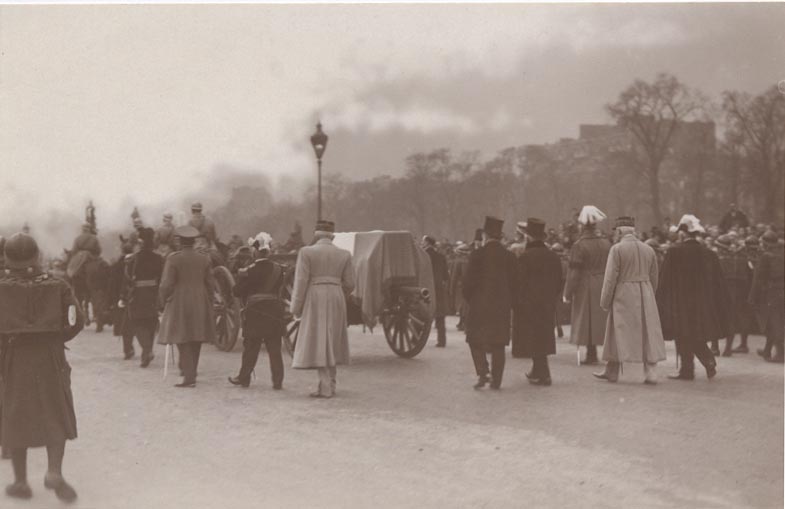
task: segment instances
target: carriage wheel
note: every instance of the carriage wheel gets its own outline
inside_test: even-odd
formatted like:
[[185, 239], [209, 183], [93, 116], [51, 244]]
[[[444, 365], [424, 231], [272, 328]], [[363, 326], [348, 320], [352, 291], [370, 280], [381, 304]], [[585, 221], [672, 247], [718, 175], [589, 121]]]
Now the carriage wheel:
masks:
[[231, 351], [235, 345], [239, 335], [240, 327], [240, 304], [232, 295], [232, 290], [234, 286], [234, 279], [226, 267], [220, 266], [214, 268], [214, 274], [216, 282], [217, 303], [214, 307], [214, 311], [216, 331], [215, 345], [219, 350], [226, 351]]
[[284, 285], [282, 298], [285, 308], [287, 311], [287, 322], [284, 336], [283, 337], [283, 343], [290, 356], [293, 357], [299, 330], [300, 320], [295, 320], [294, 317], [288, 314], [288, 310], [290, 309], [293, 286], [293, 282], [287, 277], [286, 285]]
[[398, 355], [405, 358], [413, 358], [423, 349], [429, 337], [432, 321], [430, 317], [420, 309], [399, 304], [381, 314], [381, 320], [387, 342], [391, 349]]

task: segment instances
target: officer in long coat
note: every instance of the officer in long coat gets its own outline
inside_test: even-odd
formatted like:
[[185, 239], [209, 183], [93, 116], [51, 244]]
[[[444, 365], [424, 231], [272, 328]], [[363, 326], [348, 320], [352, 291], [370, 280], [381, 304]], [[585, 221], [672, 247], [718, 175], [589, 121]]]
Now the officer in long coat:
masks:
[[83, 314], [70, 286], [64, 280], [48, 277], [40, 268], [38, 246], [32, 237], [23, 233], [17, 233], [9, 238], [4, 249], [6, 269], [10, 272], [0, 280], [0, 358], [0, 371], [3, 379], [1, 441], [3, 448], [11, 452], [15, 482], [6, 488], [6, 495], [17, 498], [30, 498], [32, 494], [27, 478], [27, 448], [46, 446], [48, 458], [48, 470], [44, 479], [44, 486], [54, 490], [58, 498], [69, 503], [77, 498], [76, 491], [63, 479], [62, 468], [66, 440], [77, 438], [76, 420], [70, 382], [71, 369], [65, 357], [65, 343], [73, 338], [82, 330], [84, 322]]
[[127, 310], [127, 326], [138, 341], [142, 349], [141, 362], [141, 367], [146, 368], [154, 358], [153, 349], [155, 334], [159, 324], [157, 298], [163, 270], [164, 261], [163, 257], [153, 251], [154, 231], [150, 228], [143, 228], [139, 230], [140, 249], [127, 261], [124, 273], [124, 306]]
[[595, 377], [612, 382], [617, 382], [622, 363], [628, 362], [643, 363], [646, 384], [657, 384], [655, 371], [656, 363], [665, 360], [665, 348], [655, 296], [658, 280], [658, 263], [654, 250], [636, 238], [634, 218], [623, 215], [616, 220], [616, 234], [619, 242], [612, 246], [608, 258], [601, 295], [601, 307], [609, 312], [603, 348], [603, 359], [607, 361], [604, 373], [594, 373]]
[[[761, 319], [761, 327], [766, 337], [766, 346], [757, 352], [767, 361], [782, 363], [785, 359], [784, 343], [785, 325], [785, 246], [779, 243], [775, 233], [770, 231], [762, 235], [765, 248], [756, 265], [749, 297], [750, 304], [756, 308]], [[775, 352], [774, 356], [770, 355], [773, 347]]]
[[450, 269], [450, 294], [454, 299], [454, 306], [459, 317], [459, 320], [456, 326], [457, 330], [461, 331], [465, 331], [465, 320], [468, 308], [463, 295], [462, 286], [465, 273], [468, 266], [468, 258], [471, 253], [471, 249], [467, 244], [462, 244], [455, 248], [455, 257], [452, 262]]
[[680, 241], [669, 249], [663, 262], [656, 298], [665, 340], [675, 340], [677, 351], [682, 361], [679, 374], [669, 375], [671, 379], [694, 380], [694, 357], [698, 358], [705, 368], [709, 379], [716, 375], [716, 360], [705, 342], [730, 335], [730, 301], [718, 258], [716, 254], [698, 242], [697, 236], [705, 231], [697, 217], [685, 214], [680, 220], [678, 230]]
[[135, 354], [133, 342], [134, 332], [128, 317], [128, 309], [126, 305], [126, 283], [125, 279], [126, 269], [133, 256], [133, 247], [128, 241], [123, 241], [120, 248], [121, 254], [110, 267], [110, 272], [107, 293], [109, 302], [111, 306], [110, 312], [112, 316], [113, 330], [113, 335], [121, 338], [124, 360], [132, 360]]
[[298, 369], [317, 369], [319, 377], [318, 389], [310, 395], [319, 398], [329, 398], [335, 395], [336, 381], [336, 366], [349, 363], [349, 349], [347, 323], [346, 298], [354, 288], [355, 278], [351, 253], [332, 244], [336, 225], [332, 221], [319, 220], [314, 235], [315, 243], [299, 250], [291, 302], [291, 311], [294, 316], [301, 318], [292, 366]]
[[252, 242], [255, 256], [252, 263], [238, 270], [237, 282], [232, 293], [244, 303], [242, 329], [244, 338], [242, 359], [239, 374], [235, 377], [229, 377], [229, 383], [247, 388], [250, 384], [251, 374], [255, 369], [262, 342], [265, 344], [269, 359], [273, 389], [281, 390], [284, 376], [284, 369], [281, 351], [282, 338], [285, 333], [285, 305], [281, 297], [281, 290], [284, 284], [284, 268], [269, 259], [272, 237], [265, 232], [260, 232]]
[[526, 246], [524, 251], [517, 259], [517, 275], [518, 293], [514, 316], [514, 329], [512, 351], [514, 357], [532, 358], [533, 363], [531, 372], [526, 374], [530, 384], [551, 386], [551, 376], [546, 356], [556, 354], [555, 336], [554, 332], [557, 301], [562, 289], [562, 268], [559, 256], [548, 248], [543, 241], [546, 237], [545, 222], [536, 218], [529, 218], [526, 223]]
[[199, 232], [191, 226], [182, 226], [175, 230], [181, 250], [167, 257], [159, 290], [159, 302], [164, 305], [158, 342], [165, 345], [177, 345], [181, 370], [185, 379], [175, 387], [195, 387], [199, 360], [202, 343], [213, 343], [216, 337], [213, 304], [216, 286], [210, 260], [207, 256], [196, 251], [193, 246]]
[[571, 303], [571, 320], [570, 343], [579, 346], [586, 346], [586, 359], [580, 363], [590, 365], [598, 363], [597, 346], [603, 344], [607, 314], [600, 306], [600, 297], [607, 258], [611, 245], [597, 229], [597, 224], [605, 219], [605, 214], [595, 207], [587, 204], [582, 210], [577, 219], [581, 226], [580, 236], [571, 248], [569, 266], [564, 292], [564, 300]]
[[[512, 313], [517, 300], [517, 269], [515, 256], [501, 244], [503, 220], [493, 217], [486, 217], [483, 233], [483, 245], [471, 254], [463, 284], [463, 293], [469, 309], [466, 324], [466, 340], [469, 345], [478, 380], [474, 387], [478, 390], [490, 382], [491, 388], [498, 389], [501, 385], [505, 362], [505, 348], [510, 339]], [[491, 354], [491, 365], [489, 370], [487, 355]]]
[[422, 240], [422, 246], [428, 255], [431, 262], [434, 280], [435, 307], [434, 316], [435, 327], [437, 331], [437, 347], [446, 347], [446, 334], [445, 319], [447, 312], [447, 291], [449, 283], [449, 275], [445, 256], [436, 249], [436, 241], [433, 237], [425, 235]]

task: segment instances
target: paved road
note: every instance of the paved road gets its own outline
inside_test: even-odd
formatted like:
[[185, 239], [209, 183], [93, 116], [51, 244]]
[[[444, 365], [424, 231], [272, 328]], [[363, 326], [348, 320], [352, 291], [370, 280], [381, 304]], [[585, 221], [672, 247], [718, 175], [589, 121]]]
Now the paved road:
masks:
[[[591, 367], [576, 367], [575, 349], [561, 339], [551, 362], [554, 385], [548, 388], [529, 386], [524, 377], [530, 361], [509, 358], [502, 391], [472, 390], [475, 377], [466, 344], [451, 322], [447, 349], [428, 346], [415, 360], [398, 359], [387, 347], [382, 335], [351, 328], [352, 366], [338, 370], [338, 398], [314, 401], [306, 396], [315, 387], [315, 372], [287, 370], [284, 391], [271, 391], [266, 361], [258, 370], [261, 377], [247, 390], [229, 386], [225, 378], [238, 368], [240, 353], [221, 353], [208, 346], [202, 356], [197, 389], [174, 389], [175, 375], [162, 379], [163, 349], [148, 370], [139, 369], [136, 361], [121, 361], [118, 339], [86, 330], [69, 345], [80, 438], [68, 445], [64, 472], [81, 496], [72, 507], [96, 509], [148, 508], [375, 507], [734, 508], [783, 506], [783, 368], [748, 354], [720, 360], [718, 377], [709, 382], [700, 368], [694, 382], [662, 381], [657, 387], [643, 386], [641, 365], [628, 365], [618, 385], [593, 380]], [[31, 502], [0, 498], [0, 507], [11, 509], [60, 507], [53, 494], [42, 487], [46, 451], [31, 451], [29, 473], [35, 496]], [[674, 353], [669, 343], [669, 360], [660, 366], [661, 375], [675, 368]], [[12, 479], [10, 462], [0, 463], [2, 479]], [[750, 346], [761, 347], [762, 338], [754, 337]]]

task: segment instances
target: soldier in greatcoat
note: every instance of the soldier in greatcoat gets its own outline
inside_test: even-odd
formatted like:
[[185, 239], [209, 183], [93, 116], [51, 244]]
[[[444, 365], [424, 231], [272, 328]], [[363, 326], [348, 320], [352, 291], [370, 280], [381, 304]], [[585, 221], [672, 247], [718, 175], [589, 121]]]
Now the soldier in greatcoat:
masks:
[[173, 215], [168, 212], [163, 214], [163, 224], [155, 231], [154, 244], [154, 249], [161, 255], [165, 257], [170, 253], [176, 251], [173, 219]]
[[564, 302], [571, 302], [571, 320], [570, 343], [579, 346], [586, 346], [586, 357], [580, 364], [592, 365], [598, 363], [597, 346], [603, 344], [607, 314], [600, 306], [600, 297], [607, 258], [611, 245], [597, 228], [597, 224], [606, 218], [605, 214], [594, 206], [588, 205], [583, 207], [577, 219], [581, 226], [581, 234], [571, 248], [569, 266], [564, 292]]
[[132, 334], [136, 337], [142, 349], [141, 360], [141, 367], [146, 368], [154, 358], [153, 349], [155, 334], [159, 325], [157, 300], [159, 287], [162, 275], [164, 261], [163, 257], [153, 251], [154, 231], [150, 228], [142, 227], [139, 232], [140, 247], [138, 252], [132, 255], [125, 265], [124, 276], [124, 285], [123, 306], [126, 310], [127, 326]]
[[531, 384], [547, 386], [551, 385], [551, 376], [546, 356], [556, 354], [555, 336], [554, 331], [557, 300], [562, 290], [562, 270], [559, 256], [548, 248], [544, 242], [546, 237], [545, 222], [536, 218], [529, 218], [526, 223], [526, 249], [517, 259], [517, 302], [514, 313], [514, 320], [512, 353], [514, 357], [532, 358], [532, 369], [526, 376]]
[[445, 319], [447, 312], [447, 290], [449, 283], [449, 275], [445, 256], [437, 250], [436, 241], [433, 237], [425, 235], [422, 240], [422, 246], [428, 255], [431, 262], [434, 280], [435, 296], [435, 304], [434, 321], [437, 332], [437, 347], [446, 347], [446, 334]]
[[4, 449], [10, 451], [15, 481], [6, 487], [6, 495], [17, 498], [31, 498], [32, 491], [27, 481], [27, 448], [46, 446], [48, 458], [48, 470], [44, 479], [45, 488], [54, 490], [58, 498], [66, 502], [73, 502], [77, 497], [76, 491], [63, 479], [62, 468], [66, 440], [77, 438], [76, 420], [70, 382], [71, 369], [65, 357], [65, 344], [82, 330], [84, 322], [83, 314], [70, 286], [63, 280], [49, 277], [40, 268], [38, 246], [33, 238], [23, 233], [17, 233], [8, 239], [4, 251], [6, 268], [9, 272], [0, 281], [0, 358], [0, 370], [2, 381], [2, 421], [0, 441]]
[[656, 297], [663, 333], [665, 340], [675, 340], [677, 352], [681, 359], [680, 371], [667, 378], [682, 380], [694, 380], [694, 358], [697, 357], [706, 370], [708, 379], [716, 376], [716, 361], [706, 342], [730, 335], [730, 300], [717, 255], [699, 242], [697, 236], [705, 231], [698, 218], [692, 215], [683, 215], [677, 229], [680, 241], [669, 249], [663, 262]]
[[[491, 388], [498, 389], [501, 385], [505, 362], [505, 347], [510, 342], [511, 320], [517, 297], [517, 269], [515, 256], [501, 244], [503, 220], [493, 217], [486, 217], [483, 233], [483, 245], [471, 254], [463, 284], [463, 293], [469, 307], [466, 325], [466, 340], [469, 345], [478, 380], [474, 387], [479, 389], [490, 383]], [[491, 365], [489, 370], [487, 355], [491, 354]]]
[[665, 348], [655, 296], [658, 280], [658, 264], [654, 250], [636, 238], [634, 218], [627, 216], [617, 218], [615, 231], [619, 241], [611, 248], [607, 262], [601, 296], [601, 307], [609, 313], [603, 347], [603, 359], [608, 362], [603, 373], [593, 373], [595, 377], [612, 382], [617, 382], [622, 363], [643, 363], [646, 384], [657, 384], [655, 369], [657, 362], [665, 360]]
[[126, 292], [125, 274], [127, 266], [133, 256], [133, 246], [126, 240], [121, 241], [121, 254], [110, 267], [109, 281], [107, 286], [108, 300], [111, 305], [110, 313], [112, 313], [113, 335], [121, 338], [124, 360], [131, 360], [135, 355], [133, 343], [134, 333], [128, 315], [128, 309], [125, 304]]
[[285, 305], [281, 297], [281, 290], [284, 284], [284, 267], [269, 259], [272, 237], [265, 232], [260, 232], [253, 241], [251, 246], [254, 251], [254, 259], [252, 263], [238, 270], [237, 282], [232, 293], [241, 299], [244, 305], [242, 329], [243, 333], [243, 352], [240, 370], [238, 376], [229, 378], [230, 383], [244, 387], [250, 386], [251, 374], [255, 369], [262, 342], [265, 344], [269, 360], [273, 389], [281, 390], [284, 376], [284, 368], [281, 350], [282, 338], [285, 333]]
[[214, 248], [217, 237], [215, 225], [213, 221], [203, 214], [203, 206], [199, 201], [192, 204], [191, 209], [192, 215], [188, 222], [188, 224], [196, 229], [199, 233], [199, 238], [203, 239], [207, 245], [207, 248]]
[[[750, 304], [756, 308], [761, 319], [761, 327], [766, 337], [766, 346], [759, 353], [766, 361], [782, 363], [785, 359], [783, 345], [785, 329], [785, 246], [778, 242], [777, 235], [770, 230], [762, 236], [765, 248], [756, 265], [749, 297]], [[772, 347], [775, 353], [772, 357]]]
[[214, 343], [216, 333], [213, 306], [216, 285], [209, 257], [196, 251], [193, 244], [200, 233], [191, 226], [182, 226], [175, 230], [181, 250], [167, 257], [159, 290], [159, 300], [164, 306], [158, 342], [165, 345], [177, 345], [179, 356], [179, 363], [183, 376], [183, 381], [175, 386], [182, 388], [195, 387], [199, 360], [202, 343]]
[[332, 244], [336, 225], [331, 221], [319, 220], [314, 235], [315, 243], [300, 250], [297, 258], [290, 310], [294, 316], [301, 318], [292, 366], [297, 369], [317, 369], [319, 378], [318, 389], [309, 396], [317, 398], [329, 398], [335, 395], [337, 365], [348, 364], [350, 359], [347, 324], [346, 298], [354, 288], [355, 278], [351, 253]]
[[735, 334], [740, 333], [742, 345], [747, 345], [747, 338], [751, 331], [754, 321], [753, 313], [748, 301], [752, 279], [752, 269], [749, 264], [747, 253], [744, 248], [737, 248], [730, 235], [724, 234], [719, 237], [716, 242], [721, 269], [729, 292], [732, 313], [731, 320], [732, 333], [726, 338], [725, 347], [721, 356], [730, 357], [733, 352], [733, 343]]

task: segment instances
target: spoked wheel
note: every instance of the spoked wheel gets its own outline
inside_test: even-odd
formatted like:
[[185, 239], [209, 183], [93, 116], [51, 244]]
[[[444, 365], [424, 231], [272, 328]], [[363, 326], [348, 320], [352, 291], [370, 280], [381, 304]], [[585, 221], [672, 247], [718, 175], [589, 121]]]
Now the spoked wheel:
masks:
[[417, 355], [424, 347], [427, 342], [431, 329], [432, 319], [421, 306], [411, 305], [399, 301], [398, 303], [383, 311], [380, 317], [387, 342], [391, 349], [398, 355], [405, 358], [411, 358]]
[[214, 274], [216, 282], [216, 291], [217, 295], [215, 300], [214, 311], [216, 330], [216, 336], [215, 345], [219, 350], [226, 351], [231, 351], [235, 345], [239, 335], [241, 320], [240, 304], [232, 295], [232, 290], [234, 286], [234, 279], [228, 269], [222, 266], [214, 267]]
[[299, 330], [300, 320], [293, 317], [289, 312], [291, 305], [291, 299], [293, 287], [293, 271], [289, 271], [285, 276], [285, 283], [283, 288], [282, 297], [285, 308], [287, 313], [285, 334], [283, 337], [283, 345], [291, 357], [293, 357], [297, 340]]

